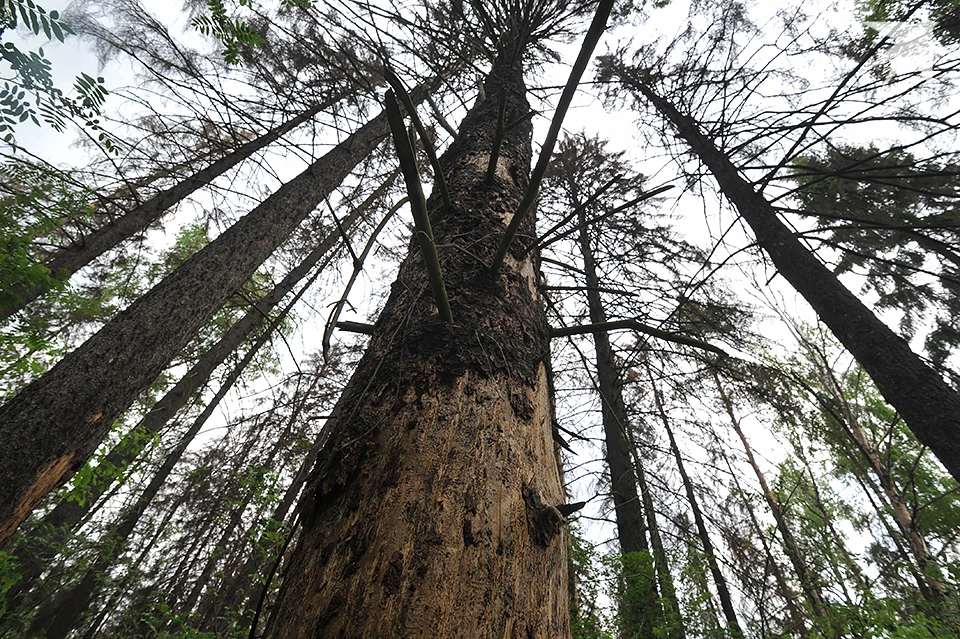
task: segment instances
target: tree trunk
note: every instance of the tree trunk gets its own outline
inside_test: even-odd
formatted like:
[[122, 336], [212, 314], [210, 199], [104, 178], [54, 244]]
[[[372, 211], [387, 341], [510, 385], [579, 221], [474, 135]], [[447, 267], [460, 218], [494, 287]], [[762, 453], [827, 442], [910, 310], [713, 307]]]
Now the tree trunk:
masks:
[[[623, 565], [624, 593], [623, 600], [619, 602], [623, 631], [632, 638], [651, 638], [655, 636], [655, 628], [661, 616], [654, 569], [646, 536], [645, 522], [637, 489], [637, 478], [631, 456], [633, 448], [628, 437], [629, 421], [623, 398], [622, 385], [607, 331], [593, 331], [597, 361], [598, 389], [601, 401], [601, 414], [605, 439], [605, 455], [611, 483], [611, 489]], [[594, 324], [603, 324], [607, 319], [600, 293], [600, 286], [595, 257], [592, 250], [585, 211], [572, 184], [573, 200], [571, 204], [578, 210], [579, 240], [583, 260], [590, 321]]]
[[[242, 501], [234, 506], [228, 523], [212, 551], [207, 563], [184, 602], [177, 607], [185, 615], [189, 614], [200, 599], [202, 592], [212, 577], [219, 562], [217, 555], [218, 550], [226, 549], [230, 540], [242, 522], [242, 518], [250, 503], [256, 496], [258, 490], [255, 484], [247, 489]], [[306, 390], [293, 400], [297, 403], [288, 419], [281, 435], [277, 438], [263, 462], [258, 464], [261, 468], [269, 470], [273, 469], [276, 458], [287, 445], [288, 438], [297, 424], [306, 402], [310, 397], [323, 377], [319, 374], [314, 376]], [[255, 441], [251, 437], [250, 446]], [[241, 547], [246, 545], [241, 542]]]
[[[337, 243], [341, 237], [339, 231], [332, 231], [311, 251], [308, 256], [228, 330], [218, 342], [199, 357], [194, 365], [151, 409], [127, 438], [122, 439], [105, 457], [103, 463], [115, 468], [125, 469], [140, 455], [146, 442], [159, 433], [188, 400], [208, 382], [211, 375], [256, 329], [260, 328], [281, 301]], [[83, 501], [65, 498], [39, 522], [38, 528], [46, 537], [17, 568], [20, 578], [7, 594], [9, 600], [14, 606], [39, 578], [48, 562], [54, 558], [61, 543], [84, 519], [90, 510], [118, 479], [113, 474], [95, 475], [87, 487]], [[398, 174], [394, 172], [381, 186], [341, 221], [343, 231], [349, 233], [354, 225], [389, 188]]]
[[797, 542], [786, 520], [779, 502], [769, 487], [763, 473], [756, 462], [752, 449], [741, 428], [732, 405], [723, 388], [718, 374], [714, 371], [714, 379], [721, 399], [734, 430], [742, 443], [748, 460], [757, 478], [766, 501], [783, 541], [786, 552], [800, 581], [801, 587], [815, 614], [822, 619], [830, 619], [830, 614], [827, 608], [819, 585], [815, 583]]
[[[502, 56], [495, 62], [481, 98], [465, 117], [458, 136], [440, 160], [453, 206], [445, 208], [436, 192], [428, 204], [454, 322], [443, 323], [435, 306], [420, 254], [414, 243], [377, 323], [367, 351], [335, 409], [336, 430], [321, 454], [309, 491], [305, 491], [303, 532], [293, 553], [266, 636], [275, 639], [309, 637], [567, 637], [570, 632], [567, 599], [566, 537], [554, 506], [564, 498], [554, 448], [544, 358], [549, 357], [548, 330], [538, 288], [538, 259], [515, 250], [496, 279], [482, 263], [448, 245], [456, 245], [489, 263], [527, 185], [531, 151], [531, 130], [521, 65]], [[495, 133], [500, 95], [505, 100], [505, 122], [519, 122], [505, 133], [492, 187], [483, 183]], [[533, 215], [524, 220], [520, 233], [533, 239]]]
[[665, 614], [666, 637], [681, 639], [686, 637], [679, 601], [670, 567], [666, 550], [661, 537], [651, 494], [642, 464], [638, 454], [635, 462], [637, 481], [643, 503], [643, 508], [646, 518], [656, 570], [657, 580]]
[[811, 305], [819, 317], [869, 374], [886, 400], [898, 410], [919, 441], [929, 447], [954, 478], [960, 481], [960, 394], [945, 383], [939, 374], [910, 349], [909, 344], [887, 327], [810, 252], [778, 218], [775, 208], [743, 178], [728, 157], [702, 133], [697, 122], [660, 96], [625, 69], [619, 69], [620, 80], [639, 92], [670, 122], [714, 176], [723, 192], [754, 232], [757, 242], [767, 253], [779, 272]]
[[703, 546], [705, 556], [716, 586], [721, 605], [722, 611], [731, 635], [737, 638], [744, 637], [735, 612], [731, 594], [727, 586], [727, 582], [720, 569], [716, 553], [714, 548], [695, 494], [693, 485], [686, 471], [681, 454], [665, 411], [659, 389], [653, 388], [656, 407], [669, 440], [671, 450], [676, 462], [684, 487], [685, 492], [693, 514], [699, 537]]
[[[254, 611], [261, 592], [266, 586], [257, 577], [264, 573], [264, 569], [272, 558], [258, 556], [257, 551], [267, 545], [267, 536], [265, 532], [253, 547], [253, 552], [231, 582], [231, 587], [222, 596], [225, 610], [240, 613], [239, 627], [249, 627], [253, 622]], [[312, 471], [320, 451], [330, 432], [329, 427], [324, 427], [316, 439], [266, 526], [267, 530], [273, 530], [284, 523], [290, 510]], [[212, 631], [214, 628], [207, 627], [202, 630]]]
[[[197, 190], [205, 186], [228, 170], [297, 127], [311, 119], [340, 100], [339, 96], [306, 111], [255, 139], [243, 144], [227, 155], [173, 186], [162, 191], [110, 223], [66, 247], [59, 249], [43, 262], [57, 280], [66, 281], [77, 271], [104, 253], [146, 229], [174, 206]], [[5, 319], [48, 291], [44, 285], [37, 284], [29, 288], [15, 288], [11, 291], [20, 298], [19, 304], [0, 306], [0, 320]]]
[[926, 587], [923, 592], [931, 601], [943, 600], [949, 595], [949, 589], [942, 579], [942, 572], [936, 558], [929, 551], [924, 538], [911, 512], [896, 486], [890, 466], [882, 460], [879, 452], [870, 441], [860, 422], [856, 412], [852, 410], [838, 383], [831, 374], [818, 367], [822, 383], [832, 397], [834, 403], [839, 408], [840, 414], [835, 416], [840, 425], [844, 427], [845, 434], [854, 444], [879, 482], [881, 489], [878, 493], [887, 504], [901, 534], [909, 545], [911, 553], [923, 577]]
[[63, 639], [79, 625], [90, 604], [99, 591], [98, 581], [102, 573], [114, 564], [124, 551], [126, 544], [147, 508], [156, 496], [191, 443], [257, 352], [269, 337], [270, 333], [265, 331], [234, 368], [214, 397], [174, 449], [167, 456], [147, 487], [133, 505], [125, 511], [118, 524], [109, 534], [95, 563], [76, 586], [62, 591], [39, 612], [28, 633], [28, 637], [44, 637], [48, 639]]
[[[755, 537], [760, 541], [768, 564], [775, 580], [778, 593], [785, 603], [786, 608], [789, 615], [789, 631], [796, 632], [802, 637], [810, 636], [806, 624], [807, 616], [796, 603], [797, 595], [787, 582], [783, 572], [772, 551], [752, 505], [748, 499], [743, 498], [743, 504], [753, 527]], [[732, 478], [736, 491], [742, 495], [746, 494], [741, 486], [736, 472], [729, 458], [723, 450], [723, 445], [717, 437], [718, 447]]]
[[[389, 130], [385, 114], [381, 113], [280, 189], [163, 280], [79, 347], [0, 409], [0, 545], [5, 541], [45, 495], [84, 464], [111, 428], [114, 421], [157, 376], [172, 358], [313, 210], [384, 138]], [[421, 99], [427, 90], [414, 92]]]

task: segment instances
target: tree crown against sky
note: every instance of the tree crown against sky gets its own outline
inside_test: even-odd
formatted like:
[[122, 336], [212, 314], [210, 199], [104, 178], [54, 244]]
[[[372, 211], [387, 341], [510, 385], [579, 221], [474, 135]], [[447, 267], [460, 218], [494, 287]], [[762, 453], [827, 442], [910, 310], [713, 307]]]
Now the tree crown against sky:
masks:
[[[567, 604], [576, 636], [894, 636], [908, 624], [924, 637], [950, 636], [956, 622], [957, 510], [949, 440], [921, 424], [927, 408], [948, 430], [956, 377], [955, 100], [951, 92], [956, 55], [948, 38], [931, 70], [885, 68], [876, 35], [800, 6], [616, 4], [597, 61], [582, 78], [554, 153], [537, 154], [597, 2], [198, 3], [180, 24], [206, 28], [183, 36], [135, 2], [116, 0], [81, 22], [101, 52], [137, 63], [141, 80], [110, 95], [121, 102], [107, 121], [118, 148], [81, 167], [12, 163], [4, 184], [22, 263], [4, 272], [4, 294], [20, 295], [45, 267], [56, 278], [22, 310], [14, 303], [3, 330], [8, 422], [24, 425], [9, 451], [38, 459], [28, 415], [58, 405], [51, 379], [92, 389], [74, 412], [94, 426], [49, 488], [79, 469], [73, 482], [47, 498], [5, 547], [0, 582], [7, 603], [0, 629], [11, 636], [245, 636], [251, 626], [278, 637], [310, 632], [365, 632], [381, 623], [484, 632], [566, 633]], [[847, 330], [807, 288], [797, 287], [863, 366], [854, 365], [801, 301], [788, 312], [757, 299], [786, 297], [806, 273], [869, 321]], [[430, 235], [453, 320], [439, 320], [419, 241]], [[50, 261], [125, 225], [130, 227], [74, 269], [53, 271]], [[892, 368], [911, 369], [939, 394], [891, 393]], [[941, 3], [882, 10], [944, 27]], [[569, 520], [580, 516], [580, 530], [569, 588], [562, 579]], [[388, 86], [403, 104], [404, 124], [391, 130], [380, 113]], [[633, 485], [633, 540], [621, 525], [623, 477]], [[430, 228], [405, 213], [423, 180]], [[502, 242], [512, 218], [536, 192], [539, 211], [520, 220], [512, 243]], [[412, 147], [419, 171], [400, 176], [395, 147]], [[871, 338], [897, 347], [893, 363], [872, 356]], [[335, 328], [329, 352], [317, 353], [324, 323]], [[368, 354], [340, 365], [344, 345]], [[527, 181], [541, 163], [546, 179], [536, 190]], [[598, 569], [585, 546], [610, 555]], [[512, 579], [521, 563], [536, 584]], [[558, 483], [557, 454], [561, 456], [568, 496]], [[340, 325], [328, 306], [342, 297]], [[76, 200], [82, 214], [56, 213]], [[444, 599], [461, 588], [460, 609]], [[111, 394], [109, 415], [95, 404]]]

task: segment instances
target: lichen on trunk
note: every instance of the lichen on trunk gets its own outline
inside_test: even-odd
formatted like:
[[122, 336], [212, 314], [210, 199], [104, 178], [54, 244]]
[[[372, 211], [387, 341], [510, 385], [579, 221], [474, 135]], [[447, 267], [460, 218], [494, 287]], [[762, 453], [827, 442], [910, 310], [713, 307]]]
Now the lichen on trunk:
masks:
[[[531, 127], [528, 121], [510, 129], [503, 141], [492, 187], [484, 184], [502, 94], [507, 122], [516, 122], [529, 112], [521, 64], [502, 55], [495, 61], [482, 97], [466, 116], [458, 136], [441, 159], [452, 203], [446, 208], [436, 193], [427, 203], [455, 323], [440, 321], [417, 245], [413, 241], [366, 352], [335, 410], [336, 432], [326, 444], [305, 497], [303, 532], [291, 559], [266, 635], [274, 639], [301, 637], [565, 637], [570, 634], [566, 593], [566, 542], [562, 527], [545, 527], [537, 505], [556, 505], [564, 500], [551, 432], [549, 392], [544, 362], [549, 352], [547, 324], [538, 291], [538, 256], [513, 252], [496, 278], [485, 268], [526, 188], [531, 156]], [[519, 232], [532, 238], [535, 224], [530, 215]]]

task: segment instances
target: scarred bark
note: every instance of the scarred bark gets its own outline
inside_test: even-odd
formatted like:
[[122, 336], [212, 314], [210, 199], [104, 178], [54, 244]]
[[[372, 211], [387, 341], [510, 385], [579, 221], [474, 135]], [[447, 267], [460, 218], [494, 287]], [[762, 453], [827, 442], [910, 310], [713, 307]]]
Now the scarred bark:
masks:
[[[266, 636], [274, 639], [309, 637], [566, 637], [570, 633], [566, 595], [566, 539], [561, 527], [544, 506], [562, 503], [563, 495], [551, 432], [550, 405], [544, 360], [548, 355], [548, 330], [537, 286], [537, 258], [514, 253], [495, 280], [485, 266], [450, 244], [488, 261], [521, 199], [530, 165], [531, 127], [527, 121], [509, 131], [502, 145], [493, 187], [483, 185], [501, 96], [505, 91], [506, 121], [517, 121], [528, 112], [520, 63], [499, 59], [486, 83], [484, 96], [467, 115], [457, 138], [441, 159], [453, 205], [446, 210], [436, 195], [427, 202], [454, 320], [451, 324], [439, 320], [416, 243], [412, 247], [378, 321], [369, 348], [335, 410], [336, 434], [325, 446], [303, 505], [305, 510], [302, 536], [292, 556]], [[533, 237], [532, 215], [520, 232]]]

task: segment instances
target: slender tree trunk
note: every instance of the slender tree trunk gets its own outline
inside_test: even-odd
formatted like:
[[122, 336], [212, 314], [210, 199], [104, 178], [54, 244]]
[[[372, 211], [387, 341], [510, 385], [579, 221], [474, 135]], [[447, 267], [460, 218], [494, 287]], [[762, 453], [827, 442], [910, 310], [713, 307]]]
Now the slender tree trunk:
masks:
[[[230, 519], [219, 540], [214, 546], [207, 563], [184, 602], [178, 607], [183, 614], [189, 614], [200, 599], [203, 590], [207, 585], [212, 577], [219, 562], [216, 551], [228, 548], [228, 544], [242, 521], [243, 515], [251, 501], [256, 497], [257, 487], [252, 485], [246, 492], [242, 502], [234, 507]], [[310, 397], [321, 380], [321, 375], [315, 375], [306, 389], [299, 398], [287, 421], [283, 431], [276, 441], [262, 465], [263, 469], [272, 469], [276, 459], [282, 449], [286, 448], [288, 438], [299, 420], [306, 402]], [[250, 445], [255, 441], [251, 438]]]
[[[5, 541], [45, 495], [84, 464], [119, 416], [222, 305], [235, 292], [312, 211], [384, 138], [389, 130], [385, 114], [381, 113], [280, 189], [162, 281], [78, 348], [0, 409], [0, 545]], [[417, 100], [427, 93], [425, 89], [414, 92]]]
[[663, 404], [659, 389], [654, 386], [653, 390], [657, 410], [669, 440], [672, 453], [675, 459], [694, 518], [698, 533], [710, 571], [713, 577], [729, 632], [735, 637], [743, 638], [743, 632], [739, 624], [733, 605], [732, 597], [725, 578], [721, 572], [714, 547], [711, 540], [691, 481], [687, 473]]
[[[320, 456], [310, 491], [304, 492], [304, 521], [301, 537], [291, 557], [266, 636], [275, 639], [309, 637], [567, 637], [570, 632], [567, 599], [566, 536], [550, 506], [563, 502], [563, 492], [553, 444], [547, 378], [543, 361], [549, 354], [547, 325], [538, 287], [538, 259], [514, 250], [496, 279], [482, 263], [448, 245], [456, 245], [489, 263], [527, 185], [531, 151], [531, 133], [521, 63], [498, 57], [481, 98], [465, 117], [458, 136], [440, 160], [453, 206], [446, 208], [435, 192], [428, 204], [454, 322], [439, 319], [419, 250], [410, 251], [377, 324], [367, 351], [335, 409], [336, 429]], [[504, 136], [492, 187], [484, 183], [498, 117], [498, 100], [503, 96], [506, 122], [518, 122]], [[519, 233], [534, 238], [533, 215], [525, 218]]]
[[167, 511], [145, 547], [140, 552], [137, 558], [132, 564], [115, 592], [110, 598], [84, 634], [83, 639], [93, 639], [98, 633], [109, 615], [115, 611], [116, 604], [120, 598], [129, 594], [128, 589], [141, 574], [141, 567], [148, 557], [175, 514], [187, 499], [189, 493], [185, 492], [177, 498], [173, 505]]
[[909, 545], [910, 550], [927, 586], [925, 592], [931, 600], [944, 600], [948, 595], [949, 589], [942, 579], [942, 572], [935, 557], [929, 552], [924, 538], [911, 512], [896, 486], [890, 466], [883, 461], [864, 430], [857, 415], [853, 410], [833, 376], [821, 370], [822, 381], [840, 410], [839, 419], [840, 425], [844, 427], [845, 435], [850, 438], [877, 479], [883, 491], [878, 491], [881, 497], [887, 504], [900, 533]]
[[147, 508], [156, 496], [189, 446], [260, 348], [269, 338], [270, 332], [264, 332], [232, 371], [214, 397], [174, 449], [168, 454], [163, 463], [135, 504], [126, 511], [118, 524], [109, 534], [95, 563], [75, 587], [61, 591], [55, 599], [42, 608], [28, 632], [28, 637], [44, 637], [48, 639], [63, 639], [79, 625], [90, 604], [99, 591], [99, 580], [103, 572], [113, 565], [123, 552], [127, 542]]
[[[266, 532], [253, 546], [253, 552], [231, 582], [231, 586], [222, 596], [224, 603], [223, 609], [241, 613], [239, 627], [248, 627], [252, 625], [254, 612], [260, 593], [266, 587], [257, 576], [265, 574], [265, 568], [275, 557], [268, 555], [262, 558], [257, 552], [268, 545]], [[329, 434], [329, 428], [325, 427], [318, 435], [266, 526], [268, 531], [277, 530], [286, 520], [287, 516], [306, 482], [315, 463], [319, 453]], [[214, 630], [208, 627], [203, 630]]]
[[[776, 582], [778, 593], [785, 603], [789, 616], [791, 626], [790, 630], [796, 630], [802, 638], [810, 635], [806, 626], [806, 614], [798, 606], [796, 602], [797, 595], [787, 582], [785, 576], [773, 554], [769, 543], [757, 518], [752, 505], [748, 499], [743, 499], [743, 503], [751, 522], [756, 539], [760, 541], [769, 566]], [[735, 489], [741, 494], [745, 494], [739, 482], [738, 475], [725, 452], [721, 452], [734, 484]], [[723, 445], [717, 438], [718, 450], [722, 450]]]
[[[166, 212], [197, 190], [205, 186], [228, 170], [339, 101], [342, 96], [337, 96], [319, 105], [315, 106], [257, 138], [242, 145], [227, 155], [187, 178], [159, 193], [103, 227], [50, 255], [44, 262], [54, 278], [64, 282], [81, 268], [109, 250], [145, 230]], [[5, 319], [26, 305], [47, 292], [47, 287], [38, 284], [28, 288], [14, 288], [12, 292], [21, 299], [17, 305], [0, 306], [0, 320]]]
[[[666, 616], [667, 636], [677, 639], [685, 639], [686, 634], [674, 581], [665, 547], [659, 529], [651, 493], [643, 466], [637, 453], [635, 461], [636, 474], [645, 513], [655, 565], [660, 594]], [[634, 452], [638, 453], [635, 445]]]
[[804, 246], [778, 217], [775, 209], [739, 172], [727, 156], [703, 134], [697, 122], [660, 96], [628, 69], [616, 69], [621, 81], [644, 96], [674, 127], [714, 176], [723, 192], [754, 232], [757, 242], [768, 254], [781, 275], [807, 300], [819, 317], [869, 374], [886, 400], [898, 410], [919, 441], [929, 447], [954, 478], [960, 481], [960, 394], [944, 382], [940, 375], [911, 350], [907, 342], [893, 332], [853, 294]]
[[780, 504], [767, 483], [765, 476], [759, 467], [749, 443], [742, 430], [731, 403], [722, 386], [719, 376], [715, 371], [714, 378], [719, 394], [732, 426], [742, 443], [748, 460], [758, 480], [765, 500], [774, 518], [788, 557], [800, 582], [802, 589], [810, 604], [815, 615], [822, 619], [830, 620], [830, 614], [827, 608], [820, 588], [812, 576], [797, 542], [786, 520]]
[[[610, 344], [608, 332], [601, 330], [593, 332], [597, 361], [598, 389], [601, 401], [601, 414], [605, 438], [605, 455], [610, 478], [619, 541], [623, 558], [624, 597], [620, 604], [623, 630], [629, 637], [654, 638], [657, 621], [661, 617], [655, 578], [655, 569], [651, 559], [646, 535], [645, 522], [637, 489], [637, 478], [631, 456], [633, 448], [629, 439], [629, 420], [624, 402], [619, 370]], [[607, 319], [600, 293], [600, 285], [595, 258], [590, 243], [589, 227], [575, 185], [571, 185], [572, 205], [578, 210], [579, 240], [583, 260], [590, 321], [594, 324], [603, 324]]]
[[[282, 300], [331, 250], [341, 238], [339, 231], [331, 231], [308, 255], [226, 332], [220, 340], [203, 354], [191, 368], [151, 409], [129, 436], [120, 441], [104, 458], [103, 463], [114, 468], [126, 469], [140, 454], [148, 441], [161, 432], [170, 419], [208, 382], [211, 375], [252, 333], [270, 319], [270, 315]], [[118, 479], [112, 474], [96, 475], [86, 489], [83, 501], [65, 498], [39, 522], [38, 528], [46, 538], [17, 567], [20, 578], [7, 594], [12, 608], [22, 601], [22, 597], [43, 573], [44, 568], [54, 557], [63, 540], [84, 520], [90, 510]], [[341, 221], [343, 231], [349, 233], [353, 227], [390, 188], [398, 175], [395, 171], [384, 183]]]

